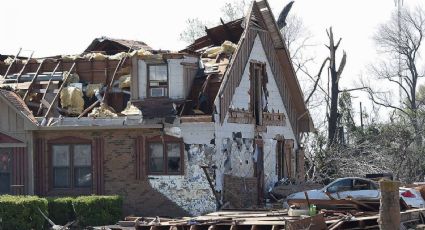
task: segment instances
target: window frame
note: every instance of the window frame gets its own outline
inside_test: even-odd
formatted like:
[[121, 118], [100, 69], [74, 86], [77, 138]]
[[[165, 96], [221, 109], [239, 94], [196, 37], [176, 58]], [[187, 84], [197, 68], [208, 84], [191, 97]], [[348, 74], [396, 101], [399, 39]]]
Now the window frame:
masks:
[[[91, 140], [84, 139], [76, 137], [63, 137], [58, 139], [48, 141], [48, 152], [49, 166], [48, 170], [49, 174], [48, 178], [49, 190], [50, 191], [62, 193], [60, 192], [66, 192], [74, 194], [90, 194], [94, 186], [93, 163], [93, 146]], [[84, 187], [76, 187], [74, 179], [75, 181], [74, 151], [74, 145], [90, 145], [90, 166], [91, 172], [91, 182], [90, 186]], [[68, 177], [70, 186], [68, 187], [54, 187], [54, 176], [53, 153], [53, 145], [64, 145], [69, 146], [70, 150], [69, 157], [69, 173]]]
[[[184, 161], [184, 151], [183, 140], [182, 138], [178, 138], [171, 136], [166, 135], [164, 136], [158, 135], [160, 136], [155, 136], [147, 139], [146, 141], [146, 145], [145, 149], [146, 153], [146, 167], [147, 175], [184, 175]], [[163, 149], [163, 154], [164, 168], [162, 172], [152, 172], [150, 168], [151, 164], [150, 149], [150, 144], [153, 143], [162, 143]], [[175, 143], [179, 144], [180, 154], [180, 168], [179, 172], [168, 172], [168, 161], [167, 144], [169, 144], [170, 143]]]
[[[170, 83], [168, 63], [166, 62], [162, 63], [150, 63], [146, 64], [147, 78], [146, 90], [146, 94], [147, 98], [153, 98], [151, 99], [160, 98], [169, 98], [169, 91]], [[167, 85], [166, 87], [162, 86], [150, 86], [150, 67], [153, 66], [165, 66], [165, 67], [167, 71]], [[151, 96], [151, 92], [150, 89], [152, 88], [166, 88], [166, 96], [154, 97], [156, 96]]]

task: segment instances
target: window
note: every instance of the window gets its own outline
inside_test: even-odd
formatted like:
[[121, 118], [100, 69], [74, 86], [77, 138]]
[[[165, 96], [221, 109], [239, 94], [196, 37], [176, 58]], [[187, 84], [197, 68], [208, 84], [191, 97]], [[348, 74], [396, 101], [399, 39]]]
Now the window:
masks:
[[11, 177], [11, 164], [12, 158], [11, 160], [12, 152], [11, 154], [12, 150], [11, 148], [0, 148], [0, 194], [5, 194], [10, 193]]
[[268, 82], [265, 63], [260, 63], [253, 60], [250, 64], [250, 109], [253, 113], [253, 117], [255, 120], [255, 124], [260, 126], [263, 125], [263, 111], [267, 111], [268, 99], [268, 92], [266, 86], [267, 82]]
[[92, 185], [92, 178], [91, 155], [91, 144], [54, 144], [51, 146], [52, 156], [52, 182], [53, 188], [90, 188]]
[[356, 179], [355, 178], [354, 183], [353, 190], [376, 190], [377, 188], [377, 186], [372, 182], [366, 180]]
[[327, 192], [333, 193], [337, 192], [348, 191], [352, 190], [353, 180], [351, 179], [343, 179], [332, 183], [327, 189]]
[[174, 175], [178, 175], [183, 173], [183, 145], [181, 139], [165, 136], [167, 137], [156, 137], [149, 140], [147, 149], [148, 151], [148, 170], [149, 174]]
[[166, 64], [152, 65], [153, 64], [149, 65], [148, 66], [148, 96], [151, 97], [167, 97], [168, 95], [168, 69]]

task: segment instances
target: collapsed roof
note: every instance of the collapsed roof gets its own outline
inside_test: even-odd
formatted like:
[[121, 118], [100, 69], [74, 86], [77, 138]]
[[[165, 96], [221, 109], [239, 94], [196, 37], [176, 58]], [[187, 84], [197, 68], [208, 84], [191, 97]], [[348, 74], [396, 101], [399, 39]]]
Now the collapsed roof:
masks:
[[122, 39], [118, 39], [110, 38], [103, 36], [104, 37], [96, 38], [94, 39], [84, 52], [103, 52], [108, 55], [113, 55], [121, 52], [125, 52], [143, 49], [149, 51], [153, 49], [145, 43], [141, 41]]
[[[263, 1], [257, 2], [253, 1], [249, 15], [241, 19], [226, 23], [222, 21], [220, 25], [206, 30], [206, 35], [200, 38], [179, 53], [172, 53], [153, 50], [143, 42], [107, 38], [105, 37], [95, 39], [87, 48], [84, 55], [65, 55], [47, 59], [9, 60], [9, 64], [0, 65], [0, 75], [7, 75], [2, 79], [3, 86], [13, 87], [36, 117], [50, 118], [56, 118], [60, 116], [81, 118], [95, 110], [104, 116], [115, 118], [115, 114], [121, 116], [120, 112], [124, 110], [138, 108], [148, 117], [153, 117], [163, 115], [212, 115], [214, 111], [214, 100], [220, 95], [226, 94], [229, 98], [232, 94], [228, 94], [235, 88], [241, 77], [235, 75], [235, 62], [245, 63], [251, 49], [247, 41], [257, 34], [268, 32], [264, 41], [272, 45], [267, 47], [269, 54], [277, 58], [271, 62], [271, 67], [277, 78], [279, 90], [286, 107], [290, 103], [301, 117], [290, 117], [291, 122], [296, 123], [300, 118], [311, 126], [312, 122], [307, 109], [284, 43], [267, 3]], [[141, 59], [154, 59], [161, 60], [178, 57], [190, 53], [200, 58], [197, 74], [192, 83], [187, 97], [180, 100], [168, 100], [164, 102], [146, 103], [130, 98], [131, 74], [131, 62], [130, 57], [137, 55]], [[71, 100], [76, 92], [79, 96], [77, 106], [66, 107], [66, 100]], [[230, 98], [224, 99], [220, 96], [220, 106], [225, 106], [222, 115], [226, 113]], [[71, 91], [60, 89], [69, 86], [73, 87]], [[310, 127], [302, 127], [300, 131], [308, 131]], [[285, 97], [286, 91], [290, 92], [290, 96]], [[71, 81], [67, 82], [69, 76]], [[58, 106], [59, 102], [63, 107]], [[102, 53], [92, 53], [97, 51]]]

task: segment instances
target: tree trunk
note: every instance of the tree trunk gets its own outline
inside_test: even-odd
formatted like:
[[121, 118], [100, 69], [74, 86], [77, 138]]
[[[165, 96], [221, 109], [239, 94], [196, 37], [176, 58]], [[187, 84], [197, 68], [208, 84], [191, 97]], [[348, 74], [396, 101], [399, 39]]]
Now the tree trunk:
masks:
[[390, 230], [396, 230], [400, 229], [400, 212], [399, 189], [399, 182], [393, 181], [380, 181], [381, 196], [380, 205], [379, 218], [378, 222], [381, 229]]
[[333, 146], [336, 142], [337, 132], [338, 110], [338, 102], [339, 86], [337, 80], [336, 72], [333, 67], [329, 67], [331, 68], [330, 73], [331, 71], [331, 83], [332, 81], [331, 88], [331, 99], [330, 114], [328, 122], [328, 142], [329, 146]]
[[330, 28], [328, 34], [329, 40], [329, 44], [328, 48], [330, 52], [330, 56], [329, 57], [330, 61], [329, 70], [331, 78], [331, 96], [330, 101], [331, 99], [330, 112], [328, 122], [328, 146], [331, 147], [336, 144], [337, 139], [338, 127], [338, 102], [340, 90], [339, 89], [339, 81], [342, 72], [345, 66], [346, 60], [346, 53], [344, 52], [338, 68], [338, 70], [336, 66], [336, 51], [340, 43], [341, 39], [340, 38], [335, 46], [332, 28]]

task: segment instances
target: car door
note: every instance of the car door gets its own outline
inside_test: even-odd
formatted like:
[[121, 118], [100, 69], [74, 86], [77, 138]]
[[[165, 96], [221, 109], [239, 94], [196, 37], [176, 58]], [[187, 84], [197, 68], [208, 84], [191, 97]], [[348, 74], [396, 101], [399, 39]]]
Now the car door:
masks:
[[358, 200], [359, 200], [380, 199], [380, 192], [376, 184], [371, 181], [358, 178], [357, 178], [353, 180], [353, 186], [352, 191], [347, 192], [347, 193], [346, 197], [350, 196], [352, 198]]

